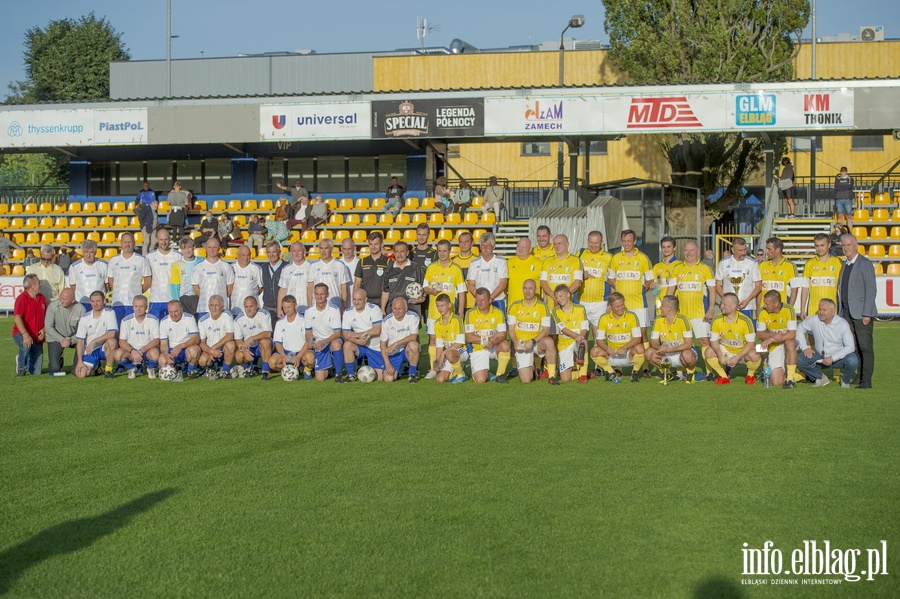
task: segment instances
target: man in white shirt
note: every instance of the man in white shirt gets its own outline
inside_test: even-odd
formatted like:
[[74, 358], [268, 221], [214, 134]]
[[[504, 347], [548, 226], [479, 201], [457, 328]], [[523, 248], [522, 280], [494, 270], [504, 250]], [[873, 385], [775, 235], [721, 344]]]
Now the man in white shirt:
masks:
[[135, 379], [138, 368], [146, 361], [147, 377], [155, 380], [158, 366], [160, 338], [159, 331], [159, 321], [156, 316], [148, 313], [148, 299], [142, 295], [134, 296], [132, 304], [133, 313], [123, 318], [120, 327], [118, 347], [115, 354], [115, 361], [128, 370], [128, 379]]
[[316, 361], [312, 352], [308, 350], [306, 341], [307, 335], [305, 319], [296, 312], [297, 300], [291, 295], [286, 295], [282, 302], [282, 309], [285, 315], [276, 324], [273, 341], [274, 349], [269, 361], [271, 373], [279, 373], [288, 363], [300, 369], [307, 365], [311, 369]]
[[758, 263], [747, 257], [749, 247], [743, 238], [736, 238], [732, 244], [732, 252], [731, 256], [722, 260], [719, 265], [715, 274], [717, 294], [722, 298], [727, 293], [735, 293], [738, 297], [738, 310], [749, 318], [755, 323], [757, 302], [756, 298], [762, 290], [762, 279]]
[[168, 304], [168, 315], [160, 322], [160, 357], [159, 362], [161, 367], [167, 365], [182, 366], [186, 364], [189, 378], [194, 379], [198, 377], [197, 367], [201, 351], [198, 328], [193, 316], [184, 313], [180, 302], [172, 299]]
[[306, 259], [305, 246], [299, 242], [291, 244], [290, 251], [292, 262], [282, 269], [279, 281], [278, 301], [277, 302], [279, 318], [283, 316], [281, 305], [283, 298], [287, 295], [293, 295], [297, 301], [299, 313], [303, 314], [312, 301], [309, 287], [311, 264]]
[[112, 378], [115, 365], [116, 335], [118, 331], [118, 325], [114, 312], [105, 308], [105, 294], [101, 291], [94, 291], [90, 296], [91, 311], [84, 314], [79, 322], [76, 334], [76, 360], [74, 370], [75, 375], [79, 378], [84, 378], [90, 375], [98, 366], [101, 361], [105, 361], [104, 378]]
[[380, 336], [383, 317], [379, 307], [367, 301], [367, 294], [363, 288], [355, 289], [352, 295], [352, 307], [343, 313], [342, 323], [344, 342], [343, 346], [344, 360], [347, 370], [346, 382], [353, 382], [357, 380], [355, 372], [357, 357], [366, 358], [368, 365], [375, 369], [381, 379], [384, 369], [381, 353], [381, 343]]
[[[309, 348], [315, 355], [314, 367], [316, 380], [321, 381], [326, 380], [330, 369], [334, 366], [336, 374], [335, 381], [339, 383], [345, 382], [340, 374], [343, 369], [344, 363], [342, 341], [342, 321], [340, 311], [328, 301], [329, 290], [327, 285], [323, 283], [317, 283], [314, 288], [315, 304], [306, 311], [304, 318], [307, 329], [307, 344]], [[312, 377], [311, 370], [308, 365], [304, 371], [304, 378], [308, 380]]]
[[418, 342], [418, 332], [420, 321], [418, 314], [408, 310], [406, 298], [397, 296], [391, 304], [391, 313], [383, 320], [381, 332], [381, 353], [384, 366], [383, 374], [379, 373], [379, 378], [383, 378], [384, 382], [392, 382], [399, 378], [403, 363], [407, 363], [409, 367], [409, 383], [418, 383], [418, 365], [420, 354], [420, 346]]
[[[213, 295], [210, 299], [208, 305], [208, 313], [201, 317], [198, 324], [201, 353], [199, 359], [199, 366], [207, 370], [207, 378], [231, 378], [236, 346], [234, 339], [234, 322], [232, 316], [224, 308], [224, 298], [219, 295]], [[219, 369], [218, 375], [215, 368]]]
[[235, 274], [230, 264], [221, 260], [219, 255], [220, 243], [217, 238], [209, 238], [206, 243], [206, 259], [195, 266], [191, 274], [191, 279], [194, 291], [198, 298], [198, 309], [197, 316], [201, 317], [208, 312], [209, 299], [214, 295], [219, 295], [226, 299], [232, 295]]
[[338, 260], [347, 267], [352, 282], [348, 285], [347, 297], [352, 298], [353, 281], [356, 271], [357, 266], [360, 260], [356, 255], [356, 246], [352, 239], [346, 238], [341, 243], [341, 256]]
[[250, 262], [250, 247], [242, 244], [238, 249], [237, 262], [231, 265], [234, 272], [234, 283], [231, 297], [232, 315], [239, 316], [242, 311], [243, 301], [248, 296], [258, 297], [262, 291], [262, 271], [259, 265]]
[[134, 252], [134, 237], [132, 233], [127, 232], [122, 234], [120, 241], [121, 252], [109, 261], [107, 284], [112, 291], [112, 307], [118, 323], [127, 315], [133, 313], [132, 300], [137, 295], [141, 295], [151, 287], [151, 272], [149, 264], [146, 258]]
[[260, 309], [257, 298], [249, 296], [244, 300], [244, 311], [234, 322], [234, 334], [236, 345], [236, 352], [235, 357], [237, 364], [242, 366], [241, 376], [251, 376], [253, 368], [259, 359], [262, 363], [262, 380], [268, 380], [270, 369], [269, 362], [272, 352], [272, 334], [271, 319], [269, 315], [264, 309]]
[[335, 259], [333, 255], [333, 241], [329, 239], [323, 239], [318, 242], [321, 255], [321, 259], [311, 264], [310, 269], [309, 293], [312, 294], [315, 286], [322, 283], [327, 286], [329, 303], [334, 306], [341, 312], [347, 304], [347, 286], [351, 281], [348, 270], [341, 261]]
[[82, 304], [86, 312], [91, 311], [90, 296], [93, 291], [100, 291], [105, 293], [108, 273], [108, 262], [96, 258], [97, 244], [94, 240], [85, 240], [81, 245], [82, 259], [76, 261], [70, 266], [68, 281], [75, 294], [76, 301]]
[[170, 279], [173, 265], [182, 259], [181, 254], [173, 250], [170, 246], [170, 233], [165, 229], [159, 229], [156, 233], [157, 249], [148, 253], [146, 257], [151, 271], [151, 284], [149, 289], [150, 301], [150, 313], [159, 320], [167, 314], [167, 304], [171, 297]]
[[[810, 378], [814, 379], [816, 388], [830, 384], [830, 380], [822, 371], [823, 367], [827, 368], [842, 369], [841, 388], [850, 388], [850, 383], [859, 365], [859, 358], [855, 351], [855, 344], [852, 330], [848, 321], [837, 314], [836, 303], [828, 298], [820, 300], [816, 317], [809, 317], [797, 326], [798, 358], [798, 369]], [[812, 335], [813, 346], [809, 345], [807, 335]]]
[[467, 283], [468, 291], [474, 296], [477, 289], [482, 288], [489, 289], [491, 304], [505, 313], [506, 309], [505, 300], [509, 277], [506, 261], [498, 256], [494, 255], [494, 249], [496, 245], [495, 236], [491, 233], [484, 233], [479, 240], [480, 256], [470, 264], [467, 277]]
[[495, 176], [489, 177], [489, 184], [485, 190], [483, 198], [482, 212], [486, 213], [493, 210], [498, 220], [500, 220], [501, 210], [502, 209], [505, 195], [505, 189], [499, 185]]

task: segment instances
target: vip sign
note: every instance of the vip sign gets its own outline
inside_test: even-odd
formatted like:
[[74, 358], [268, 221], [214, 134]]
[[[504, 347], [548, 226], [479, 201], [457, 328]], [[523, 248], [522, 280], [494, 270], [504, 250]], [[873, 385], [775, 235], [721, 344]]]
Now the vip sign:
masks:
[[370, 139], [371, 110], [369, 101], [323, 104], [265, 104], [260, 106], [260, 140], [267, 141], [330, 139]]
[[539, 99], [527, 98], [485, 98], [485, 134], [490, 135], [552, 135], [562, 133], [602, 133], [604, 122], [604, 100], [600, 98], [574, 97], [544, 97]]

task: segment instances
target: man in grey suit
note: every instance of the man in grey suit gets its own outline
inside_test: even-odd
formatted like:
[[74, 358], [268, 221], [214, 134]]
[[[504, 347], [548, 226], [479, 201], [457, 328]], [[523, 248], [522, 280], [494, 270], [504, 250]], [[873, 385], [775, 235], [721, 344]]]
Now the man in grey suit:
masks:
[[855, 236], [847, 234], [841, 237], [841, 245], [846, 261], [841, 273], [838, 288], [838, 303], [842, 316], [850, 322], [860, 360], [858, 389], [868, 389], [872, 387], [872, 378], [875, 360], [873, 338], [874, 318], [877, 314], [875, 299], [876, 295], [876, 279], [872, 262], [864, 256], [860, 255], [858, 249], [858, 242]]
[[263, 288], [263, 307], [269, 312], [272, 322], [273, 331], [278, 319], [278, 304], [277, 299], [278, 295], [280, 278], [284, 267], [287, 266], [287, 262], [281, 259], [281, 245], [276, 241], [271, 241], [266, 246], [266, 254], [268, 261], [261, 265]]

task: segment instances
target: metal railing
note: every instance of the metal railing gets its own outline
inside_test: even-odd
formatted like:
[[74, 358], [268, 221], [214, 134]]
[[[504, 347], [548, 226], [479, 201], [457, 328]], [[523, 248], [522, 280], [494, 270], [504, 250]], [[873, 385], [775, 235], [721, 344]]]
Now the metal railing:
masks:
[[[506, 188], [506, 213], [503, 218], [509, 220], [527, 220], [544, 205], [550, 195], [558, 188], [556, 180], [537, 180], [515, 181], [498, 178], [497, 183]], [[482, 195], [489, 182], [488, 178], [466, 178], [466, 182], [472, 187], [476, 195]], [[460, 179], [448, 179], [448, 186], [453, 189], [458, 188]], [[572, 200], [580, 206], [580, 202], [573, 193]], [[564, 190], [568, 190], [568, 178], [564, 182]], [[579, 179], [575, 184], [581, 184]]]
[[[794, 196], [795, 212], [798, 217], [805, 218], [832, 218], [834, 214], [834, 177], [817, 176], [814, 185], [810, 177], [795, 177]], [[885, 192], [894, 195], [895, 191], [900, 190], [900, 174], [892, 174], [886, 177], [882, 174], [873, 173], [850, 174], [854, 179], [854, 188], [858, 195], [866, 193], [874, 194]], [[780, 194], [777, 202], [779, 215], [787, 214], [786, 201], [780, 198]]]
[[21, 186], [19, 187], [4, 187], [0, 188], [0, 203], [7, 205], [17, 203], [21, 204], [38, 203], [48, 203], [55, 204], [68, 202], [69, 196], [69, 186], [40, 187], [34, 186]]

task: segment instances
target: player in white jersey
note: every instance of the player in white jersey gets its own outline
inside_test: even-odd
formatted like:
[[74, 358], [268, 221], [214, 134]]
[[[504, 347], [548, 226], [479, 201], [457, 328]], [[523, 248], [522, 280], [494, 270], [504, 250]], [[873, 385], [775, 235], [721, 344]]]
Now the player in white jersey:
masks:
[[[314, 291], [315, 304], [306, 310], [304, 317], [307, 329], [307, 344], [309, 348], [315, 355], [314, 367], [316, 380], [321, 381], [326, 380], [330, 369], [334, 366], [336, 374], [342, 372], [344, 363], [341, 333], [342, 333], [342, 321], [340, 311], [328, 301], [328, 288], [325, 283], [315, 284]], [[304, 370], [304, 378], [309, 379], [312, 375], [308, 365]], [[336, 383], [344, 382], [342, 377], [336, 377]]]
[[250, 262], [250, 247], [242, 244], [238, 249], [238, 256], [237, 261], [231, 265], [234, 272], [234, 281], [231, 298], [232, 316], [238, 317], [243, 309], [243, 300], [249, 296], [259, 297], [263, 287], [262, 282], [262, 271], [259, 265]]
[[172, 265], [181, 260], [182, 256], [170, 246], [170, 233], [165, 229], [159, 229], [156, 233], [157, 249], [148, 253], [146, 257], [151, 271], [151, 284], [149, 289], [150, 313], [159, 320], [167, 314], [167, 302], [172, 299], [170, 281]]
[[494, 254], [494, 249], [496, 245], [495, 237], [491, 232], [482, 235], [479, 241], [479, 245], [481, 256], [470, 263], [467, 275], [467, 284], [468, 292], [474, 297], [478, 288], [486, 288], [490, 293], [491, 305], [506, 313], [506, 290], [509, 282], [508, 265], [504, 259]]
[[347, 267], [352, 282], [346, 286], [348, 287], [347, 297], [352, 299], [353, 279], [355, 275], [357, 266], [361, 260], [356, 255], [356, 246], [352, 239], [346, 238], [341, 243], [341, 256], [338, 260]]
[[[209, 238], [206, 243], [206, 259], [194, 267], [191, 275], [191, 279], [194, 291], [198, 298], [198, 309], [197, 316], [199, 317], [207, 313], [209, 300], [213, 295], [219, 295], [226, 299], [232, 295], [234, 280], [234, 272], [230, 265], [219, 258], [220, 244], [217, 238]], [[226, 300], [226, 309], [228, 308]]]
[[313, 287], [321, 283], [326, 285], [328, 290], [328, 302], [342, 312], [347, 303], [347, 286], [351, 281], [349, 271], [343, 263], [333, 257], [333, 242], [329, 239], [321, 239], [319, 245], [322, 259], [310, 265], [310, 280], [309, 285]]
[[281, 302], [285, 295], [292, 295], [296, 298], [298, 305], [298, 311], [302, 315], [312, 302], [312, 298], [309, 288], [311, 263], [306, 260], [305, 247], [302, 243], [294, 242], [290, 248], [292, 262], [282, 269], [279, 281], [278, 300], [279, 318], [284, 315], [281, 309]]
[[[201, 354], [199, 360], [199, 366], [207, 370], [208, 378], [231, 378], [236, 346], [234, 339], [234, 322], [232, 316], [224, 308], [224, 298], [218, 295], [213, 295], [210, 299], [208, 305], [208, 313], [201, 317], [198, 324]], [[215, 370], [218, 366], [219, 370], [218, 375]]]
[[286, 295], [282, 301], [282, 310], [285, 316], [276, 323], [273, 341], [274, 349], [269, 361], [271, 373], [280, 372], [285, 366], [289, 364], [301, 369], [305, 366], [312, 368], [315, 362], [315, 358], [312, 352], [308, 351], [306, 326], [304, 318], [297, 313], [297, 301], [292, 295]]
[[748, 249], [747, 242], [742, 238], [735, 238], [732, 244], [732, 255], [722, 260], [718, 266], [715, 274], [717, 294], [722, 298], [727, 293], [735, 293], [738, 297], [737, 309], [753, 321], [756, 317], [757, 296], [762, 292], [762, 279], [758, 263], [752, 259], [747, 257]]
[[81, 251], [83, 258], [74, 262], [69, 269], [68, 281], [74, 292], [76, 300], [84, 306], [86, 312], [91, 311], [90, 294], [94, 291], [101, 291], [105, 292], [108, 273], [108, 262], [96, 258], [97, 244], [94, 240], [85, 240], [81, 245]]
[[136, 378], [138, 367], [145, 363], [148, 378], [156, 378], [156, 369], [158, 368], [160, 337], [159, 332], [159, 320], [153, 315], [148, 313], [148, 299], [142, 295], [134, 296], [132, 304], [133, 313], [124, 317], [120, 325], [118, 347], [115, 354], [115, 361], [128, 370], [128, 379]]
[[420, 320], [417, 314], [407, 309], [407, 300], [403, 297], [396, 297], [391, 304], [391, 313], [382, 322], [381, 337], [381, 351], [384, 368], [383, 374], [378, 375], [386, 382], [391, 382], [399, 378], [401, 369], [404, 362], [409, 364], [409, 383], [418, 383], [418, 363], [420, 355], [420, 346], [417, 340]]
[[90, 296], [91, 311], [84, 314], [79, 321], [76, 333], [76, 360], [74, 370], [75, 375], [79, 378], [84, 378], [88, 376], [96, 369], [100, 362], [105, 360], [104, 377], [113, 379], [114, 364], [118, 326], [114, 312], [104, 308], [105, 302], [105, 294], [101, 291], [94, 291]]
[[363, 288], [355, 289], [352, 295], [352, 306], [343, 314], [342, 323], [344, 342], [343, 346], [344, 360], [348, 375], [344, 378], [345, 382], [353, 382], [357, 380], [355, 373], [357, 356], [366, 358], [368, 365], [375, 369], [380, 379], [383, 375], [384, 367], [380, 350], [381, 344], [380, 336], [383, 317], [379, 306], [368, 302], [366, 293]]
[[184, 313], [180, 302], [172, 299], [168, 304], [168, 314], [160, 323], [160, 366], [172, 365], [177, 366], [186, 364], [189, 378], [195, 379], [198, 375], [197, 367], [201, 351], [198, 329], [194, 317]]
[[262, 380], [268, 380], [270, 370], [269, 361], [272, 351], [272, 332], [271, 317], [264, 309], [260, 309], [257, 297], [248, 296], [244, 301], [244, 309], [242, 314], [235, 320], [234, 331], [236, 346], [235, 358], [237, 363], [252, 371], [258, 360], [262, 360]]
[[112, 290], [112, 308], [116, 315], [117, 323], [125, 316], [133, 312], [132, 303], [134, 296], [143, 294], [151, 286], [151, 273], [149, 264], [144, 257], [134, 252], [134, 235], [127, 232], [122, 234], [120, 241], [121, 253], [113, 257], [109, 262], [107, 278], [108, 287]]

